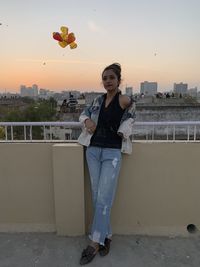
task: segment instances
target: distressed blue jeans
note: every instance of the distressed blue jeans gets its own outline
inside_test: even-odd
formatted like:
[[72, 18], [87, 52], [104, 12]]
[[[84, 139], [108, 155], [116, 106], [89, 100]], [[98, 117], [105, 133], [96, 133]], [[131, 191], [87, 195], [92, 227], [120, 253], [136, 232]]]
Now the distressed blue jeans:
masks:
[[97, 242], [104, 245], [104, 241], [106, 237], [111, 237], [112, 235], [110, 222], [110, 218], [111, 208], [114, 200], [117, 184], [121, 163], [121, 149], [107, 148], [98, 147], [92, 146], [88, 146], [86, 152], [86, 156], [90, 177], [91, 186], [92, 194], [92, 199], [94, 211], [94, 215], [91, 230], [89, 237], [92, 241]]

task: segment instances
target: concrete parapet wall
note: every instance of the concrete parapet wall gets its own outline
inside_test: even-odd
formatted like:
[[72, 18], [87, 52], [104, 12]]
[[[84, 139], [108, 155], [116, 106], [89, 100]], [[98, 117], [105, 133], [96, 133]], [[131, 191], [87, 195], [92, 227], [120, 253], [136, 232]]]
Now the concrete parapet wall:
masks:
[[[13, 231], [18, 232], [33, 231], [56, 232], [61, 235], [81, 235], [89, 231], [92, 215], [90, 184], [87, 166], [84, 160], [84, 148], [77, 144], [33, 144], [0, 144], [0, 231], [8, 232]], [[200, 143], [149, 143], [135, 142], [133, 146], [133, 155], [123, 155], [123, 159], [116, 196], [111, 217], [113, 233], [120, 234], [174, 235], [188, 235], [187, 226], [193, 224], [197, 230], [200, 229], [200, 218], [197, 213], [200, 208], [200, 191], [199, 166]]]
[[76, 144], [35, 144], [0, 144], [0, 232], [8, 232], [12, 231], [17, 232], [36, 231], [50, 232], [55, 231], [59, 234], [74, 236], [84, 234], [85, 230], [84, 211], [84, 188], [83, 184], [84, 180], [83, 173], [83, 151], [81, 146]]
[[0, 144], [0, 225], [0, 230], [5, 231], [30, 231], [28, 230], [37, 231], [50, 231], [55, 230], [55, 214], [53, 194], [53, 179], [52, 156], [52, 144]]
[[199, 187], [200, 183], [198, 165], [199, 167], [200, 143], [139, 143], [135, 143], [133, 150], [133, 155], [129, 156], [124, 156], [117, 196], [112, 218], [114, 222], [113, 228], [114, 232], [123, 233], [162, 235], [188, 235], [187, 226], [194, 223], [200, 230], [200, 218], [197, 214], [197, 211], [200, 207], [200, 202]]
[[83, 150], [81, 146], [76, 144], [58, 144], [53, 146], [53, 166], [54, 188], [55, 210], [56, 227], [58, 235], [80, 235], [84, 234], [85, 230], [84, 192], [84, 173], [83, 164], [84, 160], [83, 155]]
[[[136, 234], [159, 235], [181, 235], [188, 236], [187, 226], [193, 224], [198, 229], [200, 229], [200, 218], [197, 212], [200, 208], [200, 199], [199, 188], [200, 184], [199, 173], [199, 165], [200, 143], [162, 143], [133, 143], [133, 152], [132, 156], [126, 155], [123, 156], [123, 161], [119, 179], [118, 188], [112, 212], [112, 220], [113, 232], [119, 234]], [[90, 225], [91, 220], [92, 208], [90, 204], [89, 181], [88, 174], [86, 170], [86, 202], [88, 206], [86, 211], [87, 217], [87, 225]]]

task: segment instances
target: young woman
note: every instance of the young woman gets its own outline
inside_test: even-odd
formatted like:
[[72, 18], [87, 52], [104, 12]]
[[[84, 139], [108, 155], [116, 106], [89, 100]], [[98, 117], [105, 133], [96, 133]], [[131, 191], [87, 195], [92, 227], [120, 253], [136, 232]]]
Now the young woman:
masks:
[[82, 145], [87, 146], [86, 152], [86, 156], [90, 177], [94, 214], [91, 232], [89, 236], [90, 240], [90, 244], [83, 251], [81, 256], [80, 263], [82, 265], [89, 263], [95, 256], [99, 252], [101, 256], [106, 256], [109, 252], [112, 235], [110, 223], [110, 218], [111, 208], [114, 200], [121, 163], [121, 152], [130, 154], [132, 150], [132, 144], [129, 138], [132, 132], [132, 127], [135, 117], [135, 107], [134, 103], [130, 97], [121, 94], [119, 87], [121, 80], [121, 66], [115, 63], [108, 66], [103, 70], [102, 75], [103, 86], [107, 92], [103, 95], [97, 97], [90, 106], [85, 109], [81, 114], [79, 120], [83, 125], [83, 129], [78, 141]]

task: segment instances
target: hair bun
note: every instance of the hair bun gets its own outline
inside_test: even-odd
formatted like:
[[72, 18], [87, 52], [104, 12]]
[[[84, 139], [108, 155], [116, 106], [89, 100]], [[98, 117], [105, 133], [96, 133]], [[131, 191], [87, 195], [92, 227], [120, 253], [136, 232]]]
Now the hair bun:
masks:
[[114, 63], [109, 66], [112, 67], [113, 67], [117, 69], [121, 72], [121, 65], [118, 63]]

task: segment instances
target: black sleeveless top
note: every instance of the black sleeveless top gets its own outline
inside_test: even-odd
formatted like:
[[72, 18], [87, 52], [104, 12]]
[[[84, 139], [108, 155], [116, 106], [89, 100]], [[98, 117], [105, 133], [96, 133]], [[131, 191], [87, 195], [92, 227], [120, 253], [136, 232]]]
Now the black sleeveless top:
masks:
[[113, 98], [111, 102], [109, 103], [108, 107], [105, 107], [105, 103], [107, 94], [104, 95], [104, 99], [101, 108], [96, 129], [91, 139], [90, 145], [93, 146], [103, 147], [110, 148], [121, 148], [122, 140], [122, 139], [117, 133], [118, 127], [119, 129], [121, 119], [125, 110], [126, 109], [122, 109], [119, 103], [119, 96], [122, 92], [118, 92]]

